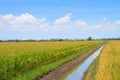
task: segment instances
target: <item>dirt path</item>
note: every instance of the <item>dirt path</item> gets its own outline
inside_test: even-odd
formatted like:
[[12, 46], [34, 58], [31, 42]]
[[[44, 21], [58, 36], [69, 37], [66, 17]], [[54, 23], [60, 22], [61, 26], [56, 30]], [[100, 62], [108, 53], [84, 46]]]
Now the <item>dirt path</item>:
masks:
[[98, 46], [100, 47], [95, 48], [84, 54], [83, 55], [76, 58], [63, 64], [57, 68], [50, 72], [49, 72], [43, 76], [41, 77], [42, 76], [38, 76], [33, 80], [61, 80], [61, 76], [62, 77], [68, 72], [73, 69], [73, 68], [81, 63], [85, 60], [94, 52], [99, 48], [102, 46]]

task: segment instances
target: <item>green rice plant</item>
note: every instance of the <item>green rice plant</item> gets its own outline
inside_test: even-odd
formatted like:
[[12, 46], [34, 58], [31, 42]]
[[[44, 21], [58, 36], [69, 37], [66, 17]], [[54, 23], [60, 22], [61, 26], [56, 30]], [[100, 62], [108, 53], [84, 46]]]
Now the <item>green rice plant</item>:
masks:
[[[64, 41], [62, 42], [21, 42], [17, 43], [15, 42], [5, 43], [0, 43], [0, 80], [9, 80], [15, 77], [19, 76], [24, 73], [28, 73], [26, 72], [30, 71], [39, 66], [42, 66], [50, 64], [54, 62], [56, 62], [60, 60], [68, 57], [69, 56], [73, 55], [78, 56], [83, 54], [83, 52], [87, 51], [103, 43], [103, 41]], [[66, 59], [65, 61], [67, 61]]]

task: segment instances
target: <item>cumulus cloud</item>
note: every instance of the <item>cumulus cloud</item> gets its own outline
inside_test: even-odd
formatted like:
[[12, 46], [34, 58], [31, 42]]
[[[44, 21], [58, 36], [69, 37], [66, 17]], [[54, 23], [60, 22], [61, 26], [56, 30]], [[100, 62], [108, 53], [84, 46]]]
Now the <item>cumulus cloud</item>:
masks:
[[15, 16], [11, 14], [5, 15], [0, 15], [0, 26], [3, 27], [7, 27], [11, 29], [12, 31], [12, 29], [15, 30], [15, 29], [23, 31], [34, 31], [44, 28], [48, 26], [48, 23], [47, 23], [45, 18], [36, 18], [30, 14], [29, 13], [25, 13], [18, 16]]
[[30, 14], [26, 13], [22, 14], [19, 16], [15, 16], [11, 14], [6, 15], [2, 16], [1, 14], [0, 19], [1, 24], [6, 25], [6, 24], [13, 25], [18, 25], [16, 26], [23, 25], [27, 25], [32, 24], [30, 25], [35, 24], [39, 24], [45, 22], [46, 20], [47, 19], [43, 18], [38, 19], [31, 15], [32, 14]]
[[114, 21], [116, 22], [111, 22], [106, 18], [104, 18], [97, 23], [91, 24], [90, 24], [85, 21], [80, 20], [82, 19], [78, 19], [74, 21], [71, 20], [72, 13], [71, 15], [71, 13], [67, 14], [66, 15], [59, 18], [52, 22], [47, 22], [46, 18], [37, 18], [32, 15], [28, 13], [24, 13], [18, 16], [14, 16], [13, 14], [4, 15], [0, 15], [0, 27], [6, 28], [6, 27], [12, 30], [12, 29], [14, 30], [29, 31], [59, 31], [63, 30], [61, 31], [76, 30], [81, 30], [83, 29], [85, 31], [89, 31], [87, 30], [93, 31], [97, 30], [99, 31], [106, 30], [106, 31], [117, 29], [115, 30], [120, 29], [120, 20]]
[[36, 18], [33, 16], [27, 13], [23, 14], [19, 16], [17, 16], [13, 22], [14, 22], [13, 25], [14, 23], [19, 25], [20, 24], [32, 24], [36, 22]]
[[119, 20], [115, 22], [114, 25], [116, 26], [120, 26], [120, 20]]
[[[60, 17], [52, 22], [47, 22], [46, 18], [45, 17], [41, 18], [37, 18], [32, 15], [28, 13], [23, 13], [23, 14], [16, 16], [12, 14], [4, 15], [0, 15], [0, 32], [1, 34], [4, 33], [3, 38], [5, 34], [9, 34], [6, 36], [6, 39], [10, 33], [12, 35], [11, 38], [16, 35], [22, 36], [23, 34], [29, 36], [29, 37], [32, 36], [34, 37], [36, 34], [36, 37], [42, 37], [47, 36], [46, 38], [50, 36], [53, 38], [53, 36], [65, 36], [66, 34], [66, 38], [68, 36], [74, 36], [78, 37], [83, 35], [84, 37], [86, 34], [86, 37], [91, 36], [103, 36], [104, 38], [105, 34], [107, 36], [116, 35], [116, 33], [119, 37], [120, 25], [120, 20], [117, 20], [113, 22], [106, 18], [104, 18], [95, 23], [90, 24], [87, 22], [80, 19], [72, 20], [71, 16], [73, 15], [71, 13], [67, 14], [61, 17]], [[34, 35], [29, 35], [29, 34], [33, 34]], [[15, 33], [13, 34], [11, 33]]]
[[[99, 35], [101, 34], [101, 35], [103, 35], [103, 36], [106, 35], [106, 36], [109, 35], [109, 36], [114, 34], [114, 35], [120, 35], [118, 33], [120, 31], [120, 24], [119, 24], [119, 20], [113, 22], [109, 20], [107, 18], [105, 19], [104, 18], [97, 23], [90, 25], [91, 26], [91, 29], [90, 29], [91, 32], [93, 32], [97, 34], [97, 33], [101, 33]], [[105, 34], [103, 35], [103, 34]]]
[[56, 19], [54, 23], [58, 25], [62, 24], [66, 24], [70, 23], [70, 19], [72, 14], [70, 13], [60, 18], [57, 19], [57, 21]]
[[87, 26], [87, 23], [85, 21], [77, 20], [74, 22], [73, 21], [73, 25], [79, 27]]
[[0, 24], [3, 25], [7, 24], [11, 24], [11, 22], [15, 19], [13, 15], [11, 14], [9, 14], [4, 16], [0, 15]]

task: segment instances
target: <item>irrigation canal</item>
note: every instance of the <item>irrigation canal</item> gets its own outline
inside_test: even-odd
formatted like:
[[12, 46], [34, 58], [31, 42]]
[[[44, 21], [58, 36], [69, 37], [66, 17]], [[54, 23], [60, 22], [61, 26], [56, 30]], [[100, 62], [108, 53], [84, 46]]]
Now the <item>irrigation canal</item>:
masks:
[[102, 46], [89, 57], [87, 57], [89, 58], [85, 60], [81, 65], [76, 68], [78, 69], [76, 69], [70, 74], [65, 78], [63, 79], [68, 80], [82, 80], [82, 78], [84, 74], [93, 61], [98, 57], [105, 45]]

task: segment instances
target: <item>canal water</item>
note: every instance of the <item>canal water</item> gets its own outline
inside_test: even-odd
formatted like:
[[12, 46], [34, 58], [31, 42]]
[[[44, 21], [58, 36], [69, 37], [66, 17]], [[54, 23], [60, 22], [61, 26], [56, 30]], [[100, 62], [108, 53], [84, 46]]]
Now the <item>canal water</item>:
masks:
[[96, 59], [101, 52], [101, 51], [104, 47], [106, 45], [104, 45], [102, 46], [89, 57], [88, 56], [88, 60], [87, 58], [80, 66], [77, 66], [79, 67], [75, 70], [69, 75], [64, 79], [67, 80], [81, 80], [85, 72], [93, 61]]

